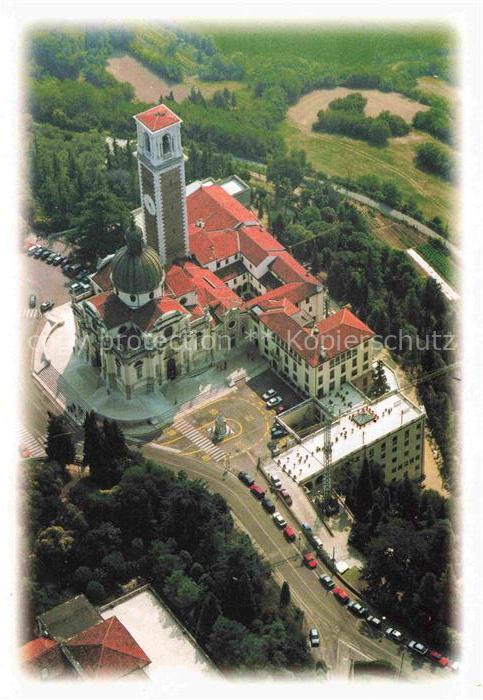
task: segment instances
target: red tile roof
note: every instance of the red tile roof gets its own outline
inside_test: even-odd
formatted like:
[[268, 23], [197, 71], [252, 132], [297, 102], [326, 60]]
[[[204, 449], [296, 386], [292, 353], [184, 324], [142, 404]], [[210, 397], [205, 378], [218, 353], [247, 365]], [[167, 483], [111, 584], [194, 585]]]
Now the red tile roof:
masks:
[[240, 248], [243, 255], [253, 264], [257, 266], [272, 254], [277, 254], [285, 250], [283, 245], [278, 242], [272, 235], [259, 226], [240, 227]]
[[181, 123], [181, 119], [165, 105], [161, 104], [136, 115], [134, 118], [139, 121], [149, 129], [153, 133], [177, 123]]
[[240, 249], [240, 244], [238, 231], [230, 229], [219, 231], [207, 231], [203, 229], [196, 228], [194, 232], [190, 234], [190, 251], [196, 258], [201, 265], [206, 265], [212, 261], [225, 259], [238, 253]]
[[308, 282], [293, 282], [271, 290], [262, 295], [250, 300], [246, 303], [247, 308], [252, 308], [253, 306], [269, 300], [276, 300], [286, 298], [296, 305], [316, 293], [316, 287]]
[[288, 308], [272, 310], [268, 310], [258, 316], [262, 323], [266, 326], [276, 335], [285, 342], [311, 366], [316, 367], [322, 362], [335, 356], [363, 342], [373, 336], [374, 332], [347, 309], [343, 309], [316, 324], [318, 333], [314, 333], [311, 329], [304, 328], [296, 321]]
[[298, 282], [307, 282], [311, 284], [317, 285], [319, 284], [316, 278], [303, 267], [291, 254], [284, 250], [284, 251], [278, 254], [276, 259], [270, 266], [271, 271], [281, 280], [285, 283]]
[[49, 638], [43, 637], [32, 640], [24, 645], [20, 648], [20, 662], [25, 670], [44, 680], [49, 680], [64, 675], [66, 668], [66, 664], [59, 643]]
[[323, 319], [316, 324], [319, 332], [319, 336], [327, 358], [331, 358], [357, 345], [374, 336], [374, 332], [347, 308], [344, 308], [334, 314]]
[[203, 307], [209, 306], [212, 309], [220, 306], [226, 309], [243, 307], [243, 303], [239, 296], [232, 290], [210, 270], [202, 268], [195, 264], [187, 261], [183, 266], [187, 274], [192, 278], [195, 285], [199, 304]]
[[114, 616], [78, 634], [66, 642], [65, 646], [87, 675], [93, 678], [107, 676], [111, 679], [120, 678], [149, 664], [150, 660], [123, 624]]
[[172, 264], [166, 272], [165, 282], [167, 290], [175, 297], [180, 297], [195, 290], [195, 286], [192, 279], [181, 266]]
[[41, 637], [32, 640], [23, 645], [20, 649], [20, 659], [22, 663], [27, 663], [35, 661], [53, 649], [59, 646], [57, 641], [45, 637]]
[[232, 228], [238, 223], [257, 221], [257, 217], [221, 187], [216, 185], [202, 186], [187, 197], [187, 206], [188, 220], [191, 234], [197, 230], [196, 224], [199, 220], [203, 221], [205, 231], [211, 231]]
[[313, 335], [299, 324], [294, 318], [283, 310], [277, 310], [264, 312], [258, 317], [262, 323], [281, 339], [310, 365], [316, 367], [320, 362], [320, 345], [318, 337]]

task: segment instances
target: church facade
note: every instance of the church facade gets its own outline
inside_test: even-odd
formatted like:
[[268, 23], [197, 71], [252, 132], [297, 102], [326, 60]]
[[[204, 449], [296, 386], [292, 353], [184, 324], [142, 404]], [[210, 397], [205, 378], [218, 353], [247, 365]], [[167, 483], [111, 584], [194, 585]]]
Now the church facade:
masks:
[[341, 381], [357, 379], [372, 366], [372, 331], [347, 309], [329, 316], [326, 312], [323, 286], [263, 226], [254, 213], [219, 184], [193, 183], [186, 188], [181, 137], [181, 119], [162, 104], [136, 116], [140, 192], [142, 208], [141, 228], [126, 233], [126, 245], [103, 261], [91, 278], [92, 295], [72, 302], [76, 333], [74, 353], [96, 369], [109, 391], [118, 391], [128, 400], [143, 393], [162, 392], [164, 384], [181, 376], [196, 374], [226, 358], [231, 349], [246, 343], [255, 344], [277, 372], [306, 396], [321, 397]]

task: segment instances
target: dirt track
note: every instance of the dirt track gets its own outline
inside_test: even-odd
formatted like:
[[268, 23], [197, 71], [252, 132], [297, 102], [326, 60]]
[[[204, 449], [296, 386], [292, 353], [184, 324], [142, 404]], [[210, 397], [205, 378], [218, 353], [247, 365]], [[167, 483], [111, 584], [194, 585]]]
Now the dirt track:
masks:
[[409, 123], [418, 111], [426, 111], [429, 107], [409, 99], [398, 93], [392, 92], [386, 93], [376, 90], [354, 90], [342, 87], [329, 90], [315, 90], [301, 98], [297, 103], [288, 110], [288, 117], [298, 124], [302, 130], [310, 131], [317, 118], [318, 111], [326, 109], [331, 101], [337, 98], [344, 97], [355, 92], [361, 93], [367, 100], [365, 115], [374, 117], [386, 109], [400, 116]]

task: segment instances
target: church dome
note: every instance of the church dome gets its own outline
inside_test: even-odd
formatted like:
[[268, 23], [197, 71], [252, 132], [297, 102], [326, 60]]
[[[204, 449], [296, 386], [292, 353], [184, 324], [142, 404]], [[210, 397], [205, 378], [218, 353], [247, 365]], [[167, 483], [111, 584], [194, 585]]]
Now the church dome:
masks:
[[111, 268], [112, 272], [112, 282], [115, 289], [129, 295], [144, 295], [157, 289], [163, 281], [164, 273], [159, 257], [155, 250], [145, 244], [140, 229], [136, 229], [126, 234], [126, 245], [117, 252], [112, 260]]

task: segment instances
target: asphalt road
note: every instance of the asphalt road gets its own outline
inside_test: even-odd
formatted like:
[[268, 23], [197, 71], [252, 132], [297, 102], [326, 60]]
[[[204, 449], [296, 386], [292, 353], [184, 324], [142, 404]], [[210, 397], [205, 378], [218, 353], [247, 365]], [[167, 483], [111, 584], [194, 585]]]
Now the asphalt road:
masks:
[[[408, 652], [402, 654], [402, 649], [356, 618], [337, 602], [333, 595], [323, 589], [317, 577], [322, 573], [330, 573], [319, 563], [315, 573], [302, 566], [298, 543], [288, 543], [261, 506], [237, 478], [236, 458], [232, 464], [232, 471], [223, 479], [223, 466], [176, 453], [159, 445], [151, 443], [142, 448], [145, 456], [176, 471], [183, 470], [190, 476], [202, 479], [212, 491], [220, 493], [227, 501], [236, 519], [240, 522], [274, 568], [274, 575], [288, 582], [294, 602], [304, 613], [304, 622], [307, 628], [317, 626], [321, 641], [320, 649], [313, 650], [314, 659], [323, 658], [330, 668], [331, 677], [346, 677], [351, 659], [367, 660], [385, 659], [401, 670], [401, 676], [408, 679], [425, 680], [441, 677], [447, 673], [413, 658]], [[291, 521], [290, 514], [281, 502], [276, 505], [287, 521]]]

